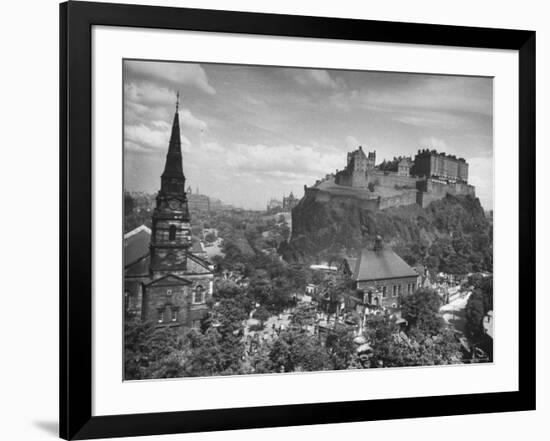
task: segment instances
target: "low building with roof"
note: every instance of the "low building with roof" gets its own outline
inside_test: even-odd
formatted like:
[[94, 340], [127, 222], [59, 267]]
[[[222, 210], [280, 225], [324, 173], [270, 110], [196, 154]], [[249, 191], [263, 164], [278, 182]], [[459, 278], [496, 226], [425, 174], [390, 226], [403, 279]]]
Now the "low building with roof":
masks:
[[373, 248], [363, 248], [358, 258], [345, 258], [342, 266], [341, 271], [353, 279], [357, 290], [363, 293], [363, 304], [392, 308], [398, 307], [398, 299], [400, 295], [408, 295], [413, 293], [420, 285], [419, 274], [389, 247], [383, 245], [381, 237], [377, 237]]

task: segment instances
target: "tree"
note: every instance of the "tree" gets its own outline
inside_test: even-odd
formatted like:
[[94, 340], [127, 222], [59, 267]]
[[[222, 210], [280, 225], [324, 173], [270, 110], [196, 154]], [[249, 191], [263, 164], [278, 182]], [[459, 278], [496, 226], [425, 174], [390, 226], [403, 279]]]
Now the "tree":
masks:
[[159, 365], [163, 359], [174, 351], [181, 347], [178, 335], [172, 328], [166, 327], [158, 327], [155, 323], [149, 322], [131, 322], [125, 321], [124, 343], [125, 349], [124, 353], [125, 357], [125, 380], [133, 380], [149, 378], [156, 378], [155, 373]]
[[420, 289], [412, 294], [401, 297], [399, 301], [403, 318], [407, 321], [409, 331], [413, 331], [422, 333], [428, 336], [437, 334], [443, 326], [443, 321], [439, 313], [442, 302], [439, 296], [435, 291], [427, 289]]
[[465, 329], [469, 337], [474, 337], [483, 334], [483, 328], [482, 324], [485, 313], [483, 294], [480, 289], [476, 289], [469, 297], [465, 310], [465, 316], [466, 322]]
[[469, 337], [478, 337], [484, 334], [483, 325], [483, 320], [487, 313], [493, 309], [493, 281], [492, 277], [471, 276], [469, 282], [474, 286], [474, 290], [468, 300], [465, 310], [466, 325], [465, 328]]
[[248, 314], [240, 301], [234, 298], [222, 298], [219, 302], [214, 305], [212, 312], [212, 324], [210, 329], [214, 327], [219, 337], [216, 341], [217, 345], [216, 350], [218, 350], [220, 374], [235, 374], [239, 371], [244, 354], [244, 346], [242, 338], [244, 327], [243, 321], [247, 318]]
[[329, 330], [326, 338], [325, 345], [332, 363], [334, 369], [338, 370], [350, 368], [354, 359], [356, 348], [354, 341], [353, 331], [345, 325], [338, 325]]
[[399, 332], [398, 328], [388, 316], [374, 316], [367, 321], [367, 329], [365, 334], [372, 348], [372, 353], [369, 360], [371, 367], [386, 367], [419, 366], [460, 363], [461, 357], [460, 346], [454, 337], [451, 330], [443, 329], [437, 334], [430, 336], [420, 333], [407, 334], [403, 332]]
[[224, 371], [223, 360], [221, 354], [221, 336], [215, 328], [209, 328], [204, 335], [196, 332], [192, 330], [187, 336], [187, 345], [186, 349], [182, 354], [183, 359], [180, 370], [181, 376], [206, 376], [219, 375]]
[[217, 283], [216, 288], [214, 295], [217, 300], [230, 300], [235, 302], [238, 306], [243, 311], [245, 315], [248, 315], [251, 311], [253, 307], [253, 300], [247, 295], [246, 291], [234, 282], [229, 280], [222, 280]]
[[298, 371], [314, 371], [329, 370], [333, 368], [329, 355], [317, 339], [306, 332], [292, 330], [288, 330], [281, 333], [277, 339], [273, 344], [269, 354], [269, 358], [271, 371], [287, 372]]
[[128, 193], [126, 191], [124, 194], [124, 209], [125, 215], [128, 215], [133, 212], [135, 204], [134, 198]]
[[253, 317], [263, 323], [264, 322], [268, 320], [271, 315], [270, 313], [265, 306], [261, 305], [261, 306], [257, 308], [254, 312]]
[[210, 243], [215, 241], [216, 239], [216, 235], [212, 232], [210, 232], [205, 235], [205, 241], [210, 242]]
[[384, 316], [380, 315], [372, 315], [366, 317], [365, 326], [365, 336], [367, 341], [371, 347], [372, 351], [369, 362], [371, 367], [378, 367], [390, 365], [394, 365], [394, 336], [398, 333], [399, 329], [395, 323]]

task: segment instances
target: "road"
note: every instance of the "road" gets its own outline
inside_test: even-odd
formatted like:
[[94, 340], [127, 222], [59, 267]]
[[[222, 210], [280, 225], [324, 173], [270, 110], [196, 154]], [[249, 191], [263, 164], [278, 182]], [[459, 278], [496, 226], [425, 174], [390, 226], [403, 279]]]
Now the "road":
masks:
[[441, 307], [440, 311], [446, 323], [450, 324], [456, 329], [463, 332], [465, 323], [464, 311], [469, 297], [471, 293], [467, 293], [462, 297], [456, 299]]

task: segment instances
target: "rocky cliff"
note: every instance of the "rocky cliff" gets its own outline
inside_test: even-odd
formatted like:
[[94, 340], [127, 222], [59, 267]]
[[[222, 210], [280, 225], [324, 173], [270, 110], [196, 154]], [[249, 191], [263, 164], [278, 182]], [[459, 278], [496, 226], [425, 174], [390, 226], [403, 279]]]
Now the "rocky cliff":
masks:
[[376, 235], [381, 235], [386, 243], [411, 264], [426, 264], [432, 269], [458, 273], [473, 271], [492, 271], [492, 227], [486, 218], [482, 206], [477, 198], [469, 196], [455, 196], [447, 195], [444, 199], [432, 202], [428, 207], [422, 208], [415, 204], [378, 211], [373, 211], [362, 207], [354, 198], [333, 200], [326, 202], [320, 202], [314, 198], [306, 195], [294, 209], [292, 213], [292, 238], [280, 250], [286, 260], [310, 261], [333, 260], [345, 255], [355, 255], [362, 247], [371, 245]]

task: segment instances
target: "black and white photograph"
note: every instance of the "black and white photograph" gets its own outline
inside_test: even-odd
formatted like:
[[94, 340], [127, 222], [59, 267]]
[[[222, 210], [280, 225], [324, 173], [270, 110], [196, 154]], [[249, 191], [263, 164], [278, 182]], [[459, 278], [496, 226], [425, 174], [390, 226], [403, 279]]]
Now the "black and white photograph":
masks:
[[121, 238], [124, 260], [124, 356], [123, 379], [130, 380], [269, 374], [387, 368], [420, 368], [493, 362], [493, 78], [409, 72], [366, 71], [203, 63], [186, 61], [125, 59], [123, 63], [123, 137], [124, 221]]

